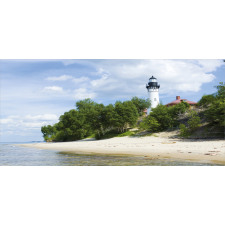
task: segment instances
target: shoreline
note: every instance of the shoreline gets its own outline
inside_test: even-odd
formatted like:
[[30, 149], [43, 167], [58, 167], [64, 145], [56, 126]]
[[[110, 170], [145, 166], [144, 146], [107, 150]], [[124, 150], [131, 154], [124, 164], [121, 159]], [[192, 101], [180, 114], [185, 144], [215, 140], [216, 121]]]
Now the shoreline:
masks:
[[190, 139], [188, 140], [172, 138], [170, 137], [168, 132], [157, 133], [157, 136], [137, 137], [118, 137], [109, 139], [99, 140], [87, 139], [76, 141], [68, 142], [46, 143], [18, 144], [18, 146], [36, 148], [40, 149], [55, 150], [61, 152], [68, 152], [78, 154], [99, 154], [110, 155], [131, 156], [135, 156], [146, 157], [151, 159], [176, 160], [197, 162], [206, 163], [218, 164], [225, 165], [225, 140], [210, 140]]

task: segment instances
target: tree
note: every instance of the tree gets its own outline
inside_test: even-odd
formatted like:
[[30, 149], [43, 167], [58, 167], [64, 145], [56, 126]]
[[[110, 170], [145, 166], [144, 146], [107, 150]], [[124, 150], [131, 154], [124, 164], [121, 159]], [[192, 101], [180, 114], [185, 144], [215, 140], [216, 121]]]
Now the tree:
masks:
[[203, 95], [199, 102], [198, 103], [199, 107], [200, 106], [206, 107], [213, 103], [216, 99], [214, 95], [210, 94], [212, 95]]
[[152, 132], [156, 132], [160, 130], [160, 124], [155, 117], [153, 117], [149, 116], [145, 118], [144, 124], [140, 125], [144, 128], [147, 128], [147, 130]]
[[43, 134], [44, 140], [47, 141], [51, 140], [51, 137], [55, 132], [56, 131], [53, 126], [49, 125], [41, 127], [41, 131]]
[[209, 124], [213, 126], [217, 126], [219, 128], [223, 130], [225, 129], [225, 99], [219, 99], [215, 101], [214, 101], [205, 112], [205, 117]]
[[188, 123], [189, 129], [189, 130], [191, 133], [195, 131], [200, 125], [200, 118], [197, 113], [198, 112], [192, 111], [190, 113], [190, 118], [187, 123]]
[[217, 90], [217, 91], [215, 94], [215, 98], [213, 102], [209, 105], [207, 106], [205, 111], [204, 114], [205, 119], [209, 122], [209, 125], [219, 129], [222, 132], [224, 132], [225, 128], [225, 84], [224, 82], [220, 82], [219, 85], [216, 86]]
[[150, 99], [144, 99], [136, 97], [133, 97], [131, 100], [132, 103], [134, 104], [138, 111], [139, 116], [142, 116], [143, 115], [143, 111], [147, 108], [149, 108], [151, 104], [149, 100]]
[[190, 136], [193, 132], [197, 130], [197, 129], [200, 125], [200, 122], [201, 120], [197, 113], [198, 112], [192, 111], [190, 111], [189, 116], [189, 120], [187, 122], [187, 126], [183, 125], [185, 124], [181, 124], [179, 125], [180, 131], [180, 136], [182, 137], [186, 137]]
[[110, 105], [107, 105], [104, 109], [102, 113], [102, 121], [104, 130], [108, 130], [113, 128], [115, 125], [115, 120], [116, 122], [115, 117], [115, 108], [112, 104], [108, 104]]
[[78, 101], [76, 104], [76, 106], [80, 114], [84, 117], [86, 125], [86, 129], [87, 128], [89, 133], [94, 132], [99, 132], [103, 130], [103, 115], [104, 107], [106, 107], [102, 104], [99, 104], [95, 102], [90, 99], [83, 99], [85, 100]]
[[216, 98], [217, 97], [219, 99], [225, 99], [225, 82], [219, 82], [219, 85], [216, 86], [217, 90]]
[[184, 137], [188, 137], [190, 135], [190, 131], [189, 130], [184, 124], [180, 124], [179, 126], [180, 130], [180, 136], [186, 138]]
[[152, 113], [151, 111], [149, 115], [151, 117], [153, 117], [157, 120], [160, 125], [158, 131], [162, 131], [167, 129], [173, 127], [173, 120], [172, 116], [169, 111], [169, 108], [165, 106], [160, 104], [161, 105], [159, 105], [155, 108], [152, 109]]
[[76, 110], [73, 109], [68, 112], [65, 112], [63, 116], [62, 114], [59, 119], [60, 120], [58, 124], [55, 126], [57, 130], [55, 137], [55, 141], [72, 141], [81, 139], [85, 137], [89, 134], [89, 126], [85, 123], [85, 119], [84, 115]]
[[182, 102], [180, 103], [170, 107], [168, 107], [168, 110], [171, 116], [175, 119], [176, 119], [181, 115], [187, 111], [190, 107], [190, 105], [186, 102]]
[[115, 126], [118, 130], [118, 131], [122, 132], [129, 127], [128, 126], [128, 125], [132, 126], [136, 124], [138, 117], [138, 113], [137, 109], [134, 104], [130, 101], [127, 101], [123, 102], [117, 101], [115, 104], [114, 123], [114, 128]]

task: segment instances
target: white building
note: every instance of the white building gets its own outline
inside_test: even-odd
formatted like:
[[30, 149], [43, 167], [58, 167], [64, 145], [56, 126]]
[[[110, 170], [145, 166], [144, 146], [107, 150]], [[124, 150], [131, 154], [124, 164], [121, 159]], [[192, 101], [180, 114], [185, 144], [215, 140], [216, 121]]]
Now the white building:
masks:
[[149, 99], [151, 103], [151, 107], [148, 109], [147, 113], [148, 115], [151, 110], [151, 109], [156, 107], [160, 102], [159, 101], [159, 90], [160, 86], [157, 81], [157, 80], [153, 75], [149, 80], [148, 84], [146, 84], [146, 87], [148, 91], [149, 97]]

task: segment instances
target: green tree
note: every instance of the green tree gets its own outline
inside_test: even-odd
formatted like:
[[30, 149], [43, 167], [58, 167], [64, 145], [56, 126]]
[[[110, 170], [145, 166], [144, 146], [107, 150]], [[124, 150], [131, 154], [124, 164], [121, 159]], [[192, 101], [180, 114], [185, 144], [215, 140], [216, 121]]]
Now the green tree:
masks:
[[131, 100], [132, 103], [134, 104], [138, 111], [139, 116], [142, 116], [143, 115], [143, 111], [147, 108], [149, 108], [151, 104], [149, 100], [150, 99], [144, 99], [136, 97], [133, 97]]
[[146, 117], [140, 125], [141, 129], [146, 129], [153, 132], [162, 131], [172, 128], [177, 127], [179, 124], [179, 116], [186, 112], [189, 108], [190, 106], [187, 102], [183, 102], [174, 106], [168, 107], [164, 105], [160, 104], [155, 108], [153, 108], [148, 117]]
[[200, 125], [200, 118], [197, 113], [198, 112], [192, 111], [190, 113], [190, 119], [188, 121], [189, 130], [191, 133], [197, 129]]
[[205, 112], [205, 117], [207, 121], [208, 121], [210, 125], [215, 126], [216, 126], [221, 129], [225, 129], [225, 99], [219, 99], [215, 101], [214, 101]]
[[155, 108], [153, 108], [149, 115], [150, 117], [154, 117], [158, 122], [160, 126], [159, 125], [158, 131], [162, 131], [173, 127], [173, 119], [171, 114], [170, 113], [169, 108], [165, 106], [160, 104]]
[[57, 132], [55, 136], [55, 140], [58, 141], [72, 141], [81, 139], [85, 137], [89, 134], [89, 126], [85, 123], [85, 119], [84, 115], [76, 110], [73, 109], [68, 112], [65, 112], [64, 115], [60, 116], [59, 120], [60, 120], [58, 124], [56, 126]]
[[189, 130], [184, 124], [180, 124], [179, 126], [180, 130], [180, 136], [186, 138], [184, 137], [188, 137], [190, 135], [190, 131]]
[[148, 118], [147, 116], [144, 120], [144, 122], [145, 123], [141, 124], [141, 128], [142, 127], [148, 130], [148, 131], [155, 132], [156, 132], [160, 130], [160, 124], [155, 117], [148, 116]]
[[198, 103], [199, 106], [207, 107], [208, 106], [214, 102], [216, 98], [215, 97], [214, 95], [203, 95], [199, 102]]
[[186, 112], [187, 112], [187, 111], [190, 107], [190, 105], [186, 102], [182, 102], [178, 104], [170, 107], [168, 107], [168, 111], [172, 119], [171, 125], [169, 126], [175, 127], [173, 126], [178, 126], [179, 124], [179, 117]]
[[52, 136], [56, 131], [53, 126], [49, 125], [45, 126], [43, 126], [41, 127], [41, 131], [43, 134], [44, 140], [47, 141], [51, 141], [52, 139], [51, 138]]
[[215, 98], [213, 102], [209, 105], [207, 106], [205, 111], [204, 112], [204, 117], [209, 124], [211, 126], [215, 128], [220, 130], [220, 131], [222, 134], [225, 130], [225, 84], [224, 82], [220, 82], [219, 85], [216, 86], [217, 90], [217, 91], [215, 94]]
[[225, 99], [225, 82], [219, 82], [219, 85], [216, 86], [217, 90], [216, 98], [217, 97], [219, 99]]
[[110, 105], [107, 105], [104, 109], [102, 113], [102, 117], [103, 125], [104, 130], [108, 130], [113, 129], [113, 128], [115, 125], [115, 112], [116, 114], [115, 109], [115, 108], [112, 104], [108, 104]]
[[115, 104], [114, 123], [114, 127], [116, 127], [120, 132], [124, 132], [124, 130], [128, 128], [128, 125], [133, 126], [136, 124], [138, 117], [138, 113], [137, 109], [134, 104], [130, 101], [127, 101], [123, 102], [117, 101]]

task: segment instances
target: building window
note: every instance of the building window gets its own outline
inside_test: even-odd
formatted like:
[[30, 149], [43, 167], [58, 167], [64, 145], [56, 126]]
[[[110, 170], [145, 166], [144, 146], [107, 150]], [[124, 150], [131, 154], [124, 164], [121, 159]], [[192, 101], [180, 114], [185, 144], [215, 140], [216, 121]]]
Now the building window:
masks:
[[157, 101], [155, 97], [154, 100], [155, 101]]

